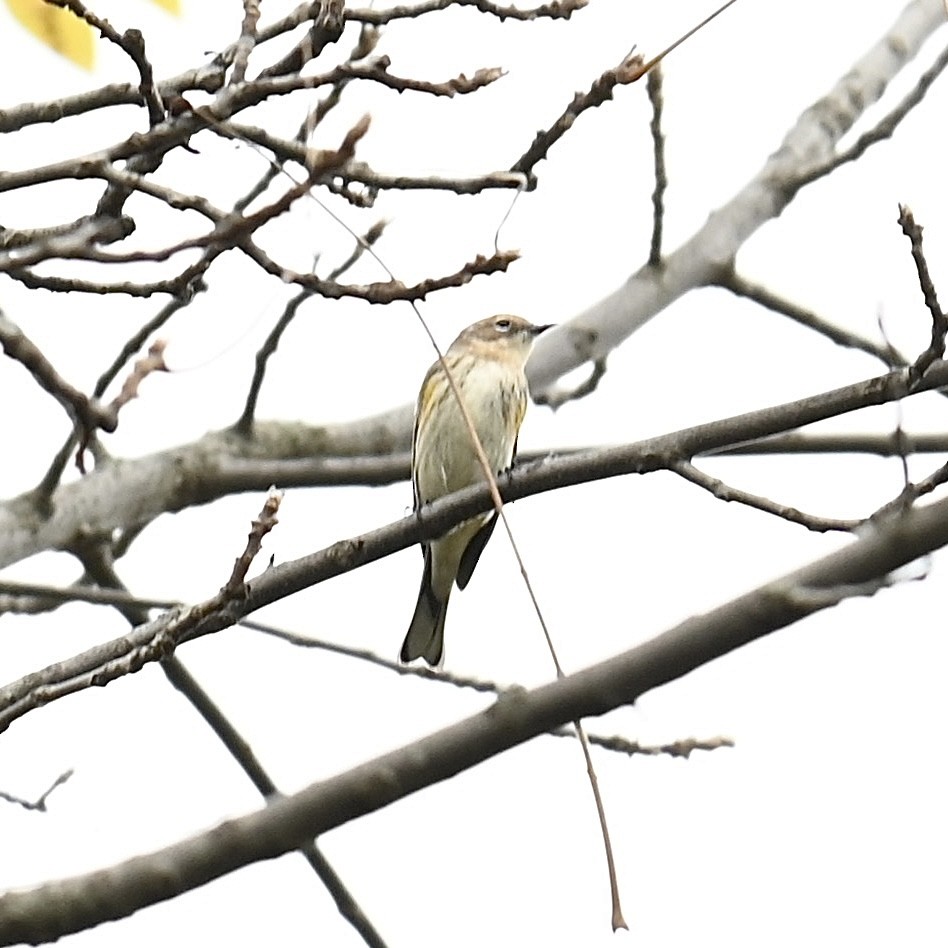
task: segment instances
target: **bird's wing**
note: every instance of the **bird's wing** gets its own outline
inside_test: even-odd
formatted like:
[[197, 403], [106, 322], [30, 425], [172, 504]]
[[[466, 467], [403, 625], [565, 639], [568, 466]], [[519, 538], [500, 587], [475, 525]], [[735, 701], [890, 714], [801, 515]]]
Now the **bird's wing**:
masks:
[[456, 583], [459, 589], [463, 590], [467, 585], [477, 564], [478, 560], [492, 533], [497, 521], [496, 515], [491, 515], [489, 519], [472, 538], [465, 549], [459, 564], [456, 579]]

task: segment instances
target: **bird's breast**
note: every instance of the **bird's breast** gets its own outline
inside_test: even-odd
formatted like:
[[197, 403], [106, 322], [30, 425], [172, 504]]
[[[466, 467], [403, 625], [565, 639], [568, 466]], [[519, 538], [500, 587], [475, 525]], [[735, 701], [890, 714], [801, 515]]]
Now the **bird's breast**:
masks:
[[[419, 501], [425, 502], [483, 481], [483, 472], [462, 412], [452, 390], [448, 386], [436, 408], [420, 415], [415, 443], [415, 485]], [[497, 474], [510, 466], [518, 432], [525, 408], [525, 384], [522, 373], [511, 373], [507, 367], [481, 364], [475, 371], [454, 374], [457, 386], [493, 471]]]

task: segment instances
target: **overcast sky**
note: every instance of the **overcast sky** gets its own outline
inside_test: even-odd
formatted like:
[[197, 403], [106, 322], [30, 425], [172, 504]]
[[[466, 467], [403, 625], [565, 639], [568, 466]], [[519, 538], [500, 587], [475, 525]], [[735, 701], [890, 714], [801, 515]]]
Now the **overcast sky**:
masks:
[[[545, 737], [328, 835], [319, 842], [389, 945], [750, 945], [944, 943], [945, 771], [939, 750], [945, 718], [942, 555], [913, 569], [930, 577], [819, 614], [708, 666], [587, 727], [647, 743], [729, 736], [737, 746], [678, 760], [595, 753], [630, 934], [611, 935], [605, 862], [583, 760], [574, 742]], [[719, 501], [669, 474], [617, 479], [524, 500], [510, 508], [510, 520], [567, 671], [605, 658], [848, 542]], [[40, 815], [0, 804], [0, 889], [87, 871], [169, 843], [261, 805], [250, 784], [155, 665], [29, 714], [0, 737], [0, 790], [30, 798], [66, 767], [76, 772]], [[594, 0], [569, 22], [500, 23], [464, 9], [390, 27], [379, 42], [395, 73], [438, 80], [496, 65], [509, 75], [481, 93], [448, 101], [353, 87], [316, 142], [332, 148], [364, 110], [373, 118], [358, 155], [380, 171], [465, 175], [508, 168], [572, 97], [636, 45], [648, 57], [712, 10], [712, 3]], [[668, 178], [665, 247], [673, 250], [754, 175], [794, 122], [883, 34], [904, 5], [898, 0], [777, 3], [743, 0], [668, 60], [665, 87]], [[739, 270], [843, 326], [919, 352], [931, 333], [906, 242], [895, 221], [902, 201], [922, 224], [935, 280], [948, 297], [948, 225], [942, 141], [948, 98], [942, 78], [888, 144], [805, 191], [740, 252]], [[675, 303], [613, 354], [599, 391], [556, 412], [533, 406], [521, 433], [520, 449], [621, 443], [808, 395], [878, 374], [881, 366], [719, 290], [700, 290]], [[651, 225], [651, 145], [644, 82], [584, 117], [538, 167], [539, 190], [519, 198], [498, 239], [523, 256], [508, 272], [430, 297], [421, 310], [444, 345], [472, 320], [506, 310], [543, 323], [567, 320], [613, 289], [646, 259]], [[293, 791], [486, 707], [491, 699], [233, 629], [182, 648], [180, 656], [242, 731], [284, 792]], [[238, 417], [257, 349], [291, 292], [231, 253], [210, 275], [208, 291], [164, 330], [172, 374], [149, 379], [105, 443], [114, 456], [135, 456], [190, 441]], [[317, 423], [358, 417], [412, 400], [433, 353], [409, 307], [312, 300], [304, 306], [270, 367], [258, 415]], [[75, 946], [214, 942], [361, 945], [298, 854], [234, 873], [183, 897], [63, 942]], [[551, 665], [507, 543], [498, 530], [469, 588], [451, 599], [445, 669], [526, 686], [551, 679]], [[251, 494], [158, 520], [118, 566], [126, 585], [139, 595], [200, 602], [223, 584], [264, 498]], [[414, 549], [297, 595], [258, 616], [296, 632], [396, 656], [416, 598], [422, 559]], [[403, 282], [452, 271], [492, 246], [511, 196], [503, 191], [472, 199], [412, 193], [384, 195], [373, 212], [342, 211], [353, 230], [391, 218], [378, 252]], [[818, 515], [865, 517], [901, 489], [900, 462], [852, 455], [707, 461], [712, 475]], [[116, 349], [161, 302], [47, 296], [0, 280], [0, 304], [74, 384], [88, 391]], [[382, 489], [289, 490], [263, 555], [286, 561], [405, 515], [412, 501], [408, 484]], [[193, 67], [239, 34], [241, 4], [185, 2], [179, 21], [142, 1], [93, 5], [119, 28], [140, 27], [159, 78]], [[0, 6], [0, 108], [134, 78], [129, 62], [105, 46], [94, 74], [82, 73], [29, 38]], [[0, 379], [7, 443], [0, 497], [34, 487], [67, 432], [65, 417], [16, 364], [4, 359]], [[47, 616], [0, 620], [0, 661], [4, 683], [128, 629], [108, 610], [73, 604]], [[3, 141], [0, 171], [91, 151], [146, 125], [144, 112], [119, 108], [100, 121], [41, 126]], [[202, 133], [192, 141], [201, 155], [173, 154], [158, 178], [221, 203], [265, 160], [251, 149]], [[351, 238], [313, 202], [304, 202], [267, 232], [287, 264], [326, 271], [350, 254]], [[0, 224], [33, 227], [85, 212], [97, 184], [68, 181], [27, 198], [0, 193]], [[6, 570], [2, 577], [67, 584], [80, 574], [66, 555], [46, 554]], [[901, 407], [907, 431], [944, 430], [945, 400], [927, 395]], [[892, 405], [834, 421], [822, 430], [891, 432], [901, 416]], [[941, 48], [940, 32], [855, 133], [897, 102]], [[301, 96], [265, 114], [287, 136], [315, 99]], [[165, 212], [132, 240], [151, 248], [183, 225]], [[350, 274], [354, 283], [386, 279], [368, 258]], [[943, 462], [932, 456], [910, 462], [916, 478]], [[266, 2], [262, 22], [284, 15], [292, 4]]]

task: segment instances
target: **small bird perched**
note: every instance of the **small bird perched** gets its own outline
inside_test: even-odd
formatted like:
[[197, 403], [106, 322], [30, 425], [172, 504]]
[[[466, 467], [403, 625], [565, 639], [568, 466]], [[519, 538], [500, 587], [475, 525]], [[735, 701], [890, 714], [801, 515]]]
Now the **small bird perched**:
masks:
[[[526, 409], [528, 389], [524, 368], [536, 337], [550, 326], [533, 324], [518, 316], [498, 315], [479, 321], [464, 329], [445, 353], [444, 360], [466, 407], [494, 474], [509, 469], [516, 451], [517, 437]], [[445, 495], [482, 482], [485, 476], [462, 412], [439, 359], [428, 370], [419, 393], [412, 441], [412, 474], [415, 510]], [[465, 521], [439, 539], [423, 544], [424, 570], [416, 609], [400, 652], [401, 662], [422, 658], [433, 667], [442, 661], [445, 617], [453, 583], [464, 590], [495, 525], [497, 516], [494, 511]]]

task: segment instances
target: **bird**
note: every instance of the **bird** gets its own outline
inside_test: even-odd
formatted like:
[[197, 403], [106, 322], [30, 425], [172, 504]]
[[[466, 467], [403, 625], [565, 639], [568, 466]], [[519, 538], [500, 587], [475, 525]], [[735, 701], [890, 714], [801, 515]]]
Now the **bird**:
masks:
[[[492, 471], [497, 475], [508, 469], [514, 460], [519, 430], [525, 414], [528, 395], [525, 365], [537, 337], [552, 326], [536, 325], [517, 315], [495, 315], [474, 323], [463, 330], [440, 359], [427, 371], [417, 401], [412, 442], [412, 476], [415, 511], [443, 496], [484, 481], [484, 473], [457, 398], [447, 380], [445, 365], [450, 371], [459, 394], [466, 407]], [[440, 666], [443, 660], [445, 618], [453, 584], [463, 591], [496, 524], [496, 511], [463, 522], [438, 539], [422, 543], [424, 569], [416, 607], [399, 655], [404, 664], [420, 658], [432, 666]]]

